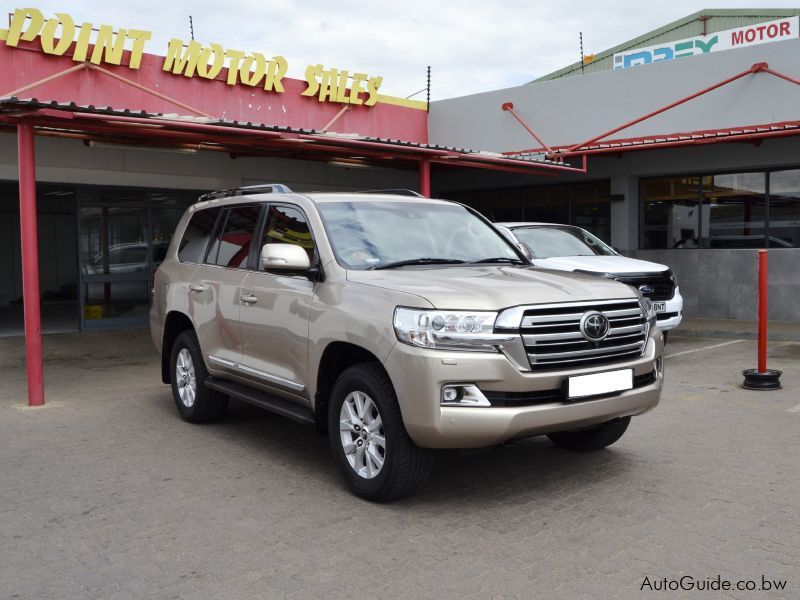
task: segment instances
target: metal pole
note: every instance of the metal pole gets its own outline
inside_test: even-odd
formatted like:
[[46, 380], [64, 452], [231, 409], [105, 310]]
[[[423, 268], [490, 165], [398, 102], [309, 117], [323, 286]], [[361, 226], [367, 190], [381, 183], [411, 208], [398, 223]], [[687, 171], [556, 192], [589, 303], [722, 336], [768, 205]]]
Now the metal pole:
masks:
[[430, 166], [430, 159], [421, 159], [419, 165], [419, 176], [420, 180], [419, 184], [420, 194], [429, 199], [431, 195], [430, 174], [431, 173]]
[[35, 152], [33, 126], [29, 124], [17, 124], [18, 140], [19, 187], [23, 295], [28, 401], [29, 406], [44, 406], [44, 394], [42, 364], [42, 351], [37, 225], [37, 212], [35, 166]]
[[757, 369], [747, 369], [742, 372], [744, 379], [742, 386], [746, 389], [763, 391], [781, 389], [780, 377], [783, 371], [767, 368], [767, 295], [768, 277], [767, 273], [768, 263], [768, 251], [762, 248], [758, 252], [758, 264], [759, 268], [758, 279], [758, 327], [757, 350]]
[[759, 285], [758, 308], [758, 373], [765, 373], [767, 369], [767, 308], [768, 304], [767, 295], [767, 285], [768, 251], [764, 249], [758, 250], [759, 268]]
[[427, 100], [426, 109], [428, 113], [430, 109], [430, 102], [431, 80], [431, 66], [427, 66], [427, 87], [426, 85], [427, 92]]

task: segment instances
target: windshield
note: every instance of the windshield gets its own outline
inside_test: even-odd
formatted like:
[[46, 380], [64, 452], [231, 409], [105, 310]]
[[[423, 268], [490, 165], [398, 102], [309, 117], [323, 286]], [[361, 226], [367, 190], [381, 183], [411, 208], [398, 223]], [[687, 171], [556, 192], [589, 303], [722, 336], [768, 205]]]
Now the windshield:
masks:
[[387, 267], [393, 263], [418, 264], [435, 264], [485, 262], [522, 262], [514, 248], [490, 225], [460, 205], [416, 202], [356, 202], [321, 202], [318, 207], [324, 221], [327, 234], [339, 263], [346, 268], [363, 270]]
[[529, 248], [534, 258], [544, 259], [554, 257], [606, 255], [615, 255], [616, 252], [595, 236], [577, 227], [525, 227], [513, 229], [514, 236]]

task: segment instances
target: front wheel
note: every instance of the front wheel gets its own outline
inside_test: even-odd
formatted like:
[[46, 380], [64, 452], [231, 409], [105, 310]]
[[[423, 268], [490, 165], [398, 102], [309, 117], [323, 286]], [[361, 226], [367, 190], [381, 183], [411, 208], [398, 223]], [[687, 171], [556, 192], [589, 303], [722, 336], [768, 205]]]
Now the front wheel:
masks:
[[416, 446], [407, 433], [392, 384], [379, 364], [367, 363], [348, 368], [339, 376], [332, 390], [329, 408], [329, 432], [332, 451], [347, 485], [354, 494], [373, 501], [388, 501], [412, 494], [426, 482], [432, 467], [432, 451]]
[[620, 439], [625, 432], [630, 422], [631, 417], [625, 417], [609, 421], [598, 426], [587, 429], [575, 431], [565, 431], [548, 434], [548, 438], [557, 445], [570, 450], [583, 452], [599, 450], [611, 445]]

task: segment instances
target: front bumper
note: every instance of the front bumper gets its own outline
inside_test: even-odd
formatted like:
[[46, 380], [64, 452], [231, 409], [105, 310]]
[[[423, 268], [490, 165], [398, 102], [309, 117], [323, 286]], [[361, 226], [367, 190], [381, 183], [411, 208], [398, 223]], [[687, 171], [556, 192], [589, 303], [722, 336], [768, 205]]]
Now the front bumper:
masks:
[[657, 326], [663, 331], [667, 331], [675, 328], [679, 326], [682, 320], [683, 304], [683, 298], [678, 287], [676, 287], [674, 295], [671, 299], [666, 301], [665, 312], [657, 314]]
[[519, 371], [501, 354], [494, 354], [427, 350], [397, 343], [385, 361], [385, 366], [394, 385], [407, 431], [417, 445], [432, 448], [470, 448], [490, 446], [511, 439], [591, 426], [619, 417], [639, 415], [655, 407], [659, 401], [663, 382], [663, 370], [657, 373], [653, 382], [641, 387], [615, 394], [576, 401], [552, 401], [528, 406], [508, 407], [444, 407], [440, 405], [441, 387], [446, 384], [474, 383], [484, 392], [530, 392], [559, 389], [565, 377], [633, 367], [635, 377], [651, 374], [663, 352], [663, 336], [658, 328], [653, 328], [643, 356], [634, 360], [598, 367], [537, 373]]

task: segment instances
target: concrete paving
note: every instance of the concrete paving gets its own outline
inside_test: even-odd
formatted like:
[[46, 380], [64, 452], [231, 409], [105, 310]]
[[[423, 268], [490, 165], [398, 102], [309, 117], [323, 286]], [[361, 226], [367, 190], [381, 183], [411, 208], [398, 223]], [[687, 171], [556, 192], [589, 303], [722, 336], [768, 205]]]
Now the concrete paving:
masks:
[[[783, 391], [753, 393], [740, 389], [740, 370], [755, 366], [754, 341], [671, 337], [664, 400], [653, 412], [635, 419], [623, 439], [609, 450], [585, 455], [562, 451], [543, 439], [523, 440], [484, 452], [441, 452], [430, 484], [416, 496], [390, 505], [374, 505], [352, 497], [339, 481], [326, 441], [302, 426], [236, 402], [224, 422], [196, 427], [178, 419], [168, 388], [159, 382], [159, 364], [145, 332], [53, 335], [45, 338], [47, 406], [26, 409], [22, 338], [0, 340], [0, 598], [533, 598], [608, 599], [650, 597], [799, 598], [800, 587], [800, 343], [772, 343], [769, 367], [784, 369]], [[783, 591], [676, 592], [665, 594], [649, 590], [680, 577], [717, 580], [787, 580]]]

